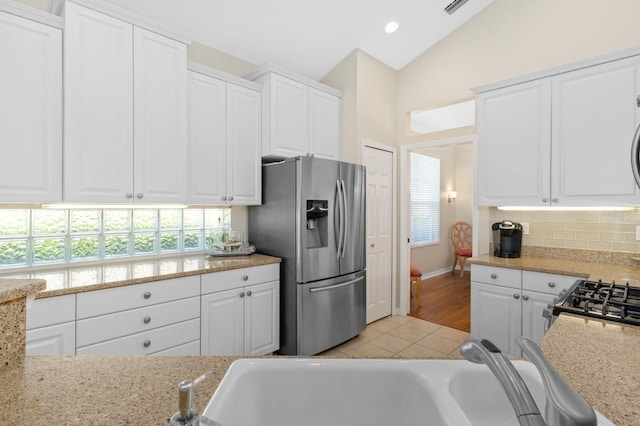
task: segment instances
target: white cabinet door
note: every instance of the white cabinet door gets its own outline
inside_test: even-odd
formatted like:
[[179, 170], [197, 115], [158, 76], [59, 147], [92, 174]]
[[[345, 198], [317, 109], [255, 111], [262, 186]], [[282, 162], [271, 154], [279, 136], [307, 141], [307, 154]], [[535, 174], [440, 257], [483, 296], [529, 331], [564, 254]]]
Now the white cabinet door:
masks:
[[341, 138], [341, 98], [314, 88], [309, 87], [309, 148], [311, 153], [318, 157], [337, 160], [340, 158]]
[[556, 296], [547, 294], [527, 291], [522, 291], [522, 335], [531, 338], [538, 344], [544, 337], [547, 319], [543, 317], [543, 311], [550, 304], [551, 304]]
[[67, 322], [67, 323], [27, 330], [26, 335], [26, 355], [75, 355], [75, 322]]
[[182, 43], [143, 29], [135, 27], [133, 36], [134, 56], [134, 107], [135, 125], [134, 162], [135, 195], [136, 201], [156, 203], [186, 203], [187, 199], [187, 69], [186, 46]]
[[268, 74], [270, 81], [270, 137], [266, 139], [270, 146], [262, 150], [266, 153], [283, 157], [290, 157], [309, 154], [308, 141], [308, 86], [275, 73]]
[[243, 355], [244, 333], [244, 306], [245, 290], [240, 288], [208, 294], [201, 297], [201, 355]]
[[269, 354], [279, 349], [279, 282], [275, 281], [247, 287], [245, 290], [246, 295], [245, 299], [244, 314], [244, 355], [262, 355]]
[[478, 97], [478, 203], [482, 206], [517, 205], [548, 205], [550, 197], [551, 102], [551, 85], [547, 78], [487, 92]]
[[5, 158], [0, 169], [0, 202], [57, 202], [62, 200], [62, 30], [4, 12], [0, 12], [0, 55], [2, 62], [0, 69], [0, 144]]
[[257, 205], [261, 203], [261, 106], [261, 94], [253, 90], [227, 83], [227, 203], [234, 205]]
[[71, 2], [66, 2], [65, 13], [64, 62], [65, 119], [64, 178], [64, 200], [75, 202], [133, 202], [133, 66], [132, 25], [83, 7]]
[[227, 171], [226, 82], [195, 72], [188, 72], [189, 88], [189, 182], [189, 203], [196, 204], [225, 204], [227, 177]]
[[640, 57], [634, 57], [585, 68], [552, 77], [553, 92], [552, 181], [553, 205], [566, 206], [621, 205], [637, 205], [640, 200], [639, 191], [635, 183], [630, 164], [630, 147], [640, 116], [636, 98], [640, 93]]
[[490, 340], [505, 353], [514, 356], [521, 356], [521, 351], [514, 341], [515, 337], [521, 336], [521, 311], [520, 290], [475, 282], [471, 283], [471, 336]]

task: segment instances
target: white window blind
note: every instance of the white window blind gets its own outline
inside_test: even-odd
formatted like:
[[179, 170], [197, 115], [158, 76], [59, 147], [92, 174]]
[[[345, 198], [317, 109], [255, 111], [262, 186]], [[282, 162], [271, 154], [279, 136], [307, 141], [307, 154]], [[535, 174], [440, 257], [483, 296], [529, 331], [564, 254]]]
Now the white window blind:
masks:
[[410, 240], [412, 245], [439, 243], [440, 229], [440, 158], [416, 153], [410, 153]]

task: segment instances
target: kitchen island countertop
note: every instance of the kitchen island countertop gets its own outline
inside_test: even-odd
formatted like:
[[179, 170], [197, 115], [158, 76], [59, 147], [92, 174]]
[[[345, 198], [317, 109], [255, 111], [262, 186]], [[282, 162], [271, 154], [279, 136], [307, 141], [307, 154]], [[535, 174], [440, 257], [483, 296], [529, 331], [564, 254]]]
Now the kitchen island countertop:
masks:
[[[0, 395], [0, 406], [15, 424], [132, 424], [157, 425], [166, 424], [170, 416], [177, 411], [177, 384], [184, 379], [194, 379], [207, 371], [214, 370], [213, 376], [196, 387], [194, 405], [197, 410], [202, 411], [231, 363], [240, 357], [193, 356], [27, 356], [23, 362], [0, 369], [0, 381], [2, 388]], [[541, 346], [549, 360], [574, 389], [581, 393], [591, 405], [619, 426], [637, 425], [640, 415], [640, 327], [627, 326], [600, 320], [579, 318], [562, 314], [546, 336]]]

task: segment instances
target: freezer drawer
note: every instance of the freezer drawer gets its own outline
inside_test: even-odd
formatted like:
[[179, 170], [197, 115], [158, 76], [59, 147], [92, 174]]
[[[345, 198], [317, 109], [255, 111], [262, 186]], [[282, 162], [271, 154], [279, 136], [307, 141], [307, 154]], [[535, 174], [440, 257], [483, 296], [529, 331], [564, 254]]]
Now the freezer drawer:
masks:
[[366, 299], [365, 295], [366, 283], [365, 271], [341, 277], [312, 283], [298, 285], [298, 310], [297, 314], [298, 326], [297, 330], [298, 334], [298, 355], [307, 356], [316, 354], [339, 344], [357, 335], [366, 328]]

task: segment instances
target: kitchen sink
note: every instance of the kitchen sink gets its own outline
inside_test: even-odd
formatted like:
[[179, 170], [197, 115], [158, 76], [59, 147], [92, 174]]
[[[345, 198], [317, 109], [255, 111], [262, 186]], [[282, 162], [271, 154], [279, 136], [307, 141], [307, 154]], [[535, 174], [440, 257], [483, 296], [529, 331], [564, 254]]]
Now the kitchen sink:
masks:
[[[504, 391], [486, 366], [459, 360], [384, 360], [293, 358], [288, 359], [241, 359], [232, 364], [202, 414], [204, 423], [226, 426], [257, 424], [264, 426], [289, 426], [306, 425], [310, 426], [343, 425], [357, 426], [420, 425], [519, 425]], [[515, 366], [522, 376], [543, 414], [545, 397], [540, 377], [534, 366], [526, 361], [514, 361]], [[597, 412], [599, 426], [614, 425]]]

